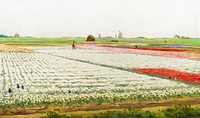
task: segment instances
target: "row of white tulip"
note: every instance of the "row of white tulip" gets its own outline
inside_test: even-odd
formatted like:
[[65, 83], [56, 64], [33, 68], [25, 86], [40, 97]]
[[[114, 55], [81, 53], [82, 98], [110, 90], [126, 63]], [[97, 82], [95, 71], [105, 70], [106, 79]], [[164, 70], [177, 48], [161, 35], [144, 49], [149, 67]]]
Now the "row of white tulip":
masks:
[[41, 47], [39, 48], [33, 48], [35, 49], [39, 52], [49, 53], [55, 55], [62, 56], [70, 58], [79, 59], [92, 62], [97, 63], [119, 67], [130, 68], [169, 68], [177, 70], [186, 72], [190, 72], [200, 74], [200, 65], [199, 61], [192, 60], [186, 59], [170, 58], [154, 56], [145, 55], [133, 54], [118, 52], [104, 51], [100, 50], [88, 49], [82, 49], [72, 50], [68, 47], [51, 47], [51, 49], [48, 48], [50, 47]]

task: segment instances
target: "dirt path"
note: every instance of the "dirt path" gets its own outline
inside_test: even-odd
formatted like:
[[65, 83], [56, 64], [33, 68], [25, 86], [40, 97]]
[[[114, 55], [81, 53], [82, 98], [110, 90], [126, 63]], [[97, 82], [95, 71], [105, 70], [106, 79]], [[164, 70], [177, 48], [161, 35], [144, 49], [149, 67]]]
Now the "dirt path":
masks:
[[73, 114], [84, 114], [101, 112], [109, 110], [116, 110], [132, 108], [135, 109], [144, 109], [148, 110], [164, 108], [171, 107], [171, 106], [180, 104], [185, 105], [200, 105], [200, 98], [186, 98], [188, 99], [183, 99], [165, 100], [158, 102], [131, 102], [121, 103], [105, 104], [99, 105], [95, 104], [91, 104], [79, 106], [63, 107], [58, 107], [40, 108], [35, 108], [23, 110], [17, 109], [19, 110], [7, 110], [4, 114], [0, 114], [3, 116], [0, 116], [0, 117], [5, 118], [9, 118], [16, 117], [17, 114], [17, 117], [25, 117], [23, 116], [30, 117], [43, 116], [47, 113], [46, 112], [53, 110], [53, 111], [57, 111], [62, 113]]

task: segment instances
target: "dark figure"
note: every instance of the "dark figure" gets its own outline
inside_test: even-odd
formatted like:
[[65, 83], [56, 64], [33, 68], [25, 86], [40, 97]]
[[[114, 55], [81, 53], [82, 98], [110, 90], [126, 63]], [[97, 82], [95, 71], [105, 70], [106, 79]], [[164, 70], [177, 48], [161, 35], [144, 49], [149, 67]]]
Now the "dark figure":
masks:
[[24, 89], [24, 86], [22, 84], [21, 88]]
[[138, 48], [138, 45], [135, 45], [135, 48]]
[[10, 87], [8, 90], [9, 93], [12, 93], [12, 89]]
[[72, 49], [76, 49], [75, 42], [74, 40], [72, 44]]
[[18, 83], [17, 86], [18, 90], [20, 87], [20, 85]]
[[70, 90], [68, 90], [68, 93], [72, 93], [72, 91]]

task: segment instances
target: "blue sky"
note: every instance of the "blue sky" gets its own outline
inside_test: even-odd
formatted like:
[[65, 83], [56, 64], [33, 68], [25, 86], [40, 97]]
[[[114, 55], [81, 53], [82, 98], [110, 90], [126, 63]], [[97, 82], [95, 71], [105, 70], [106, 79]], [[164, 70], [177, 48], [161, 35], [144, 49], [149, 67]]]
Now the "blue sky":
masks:
[[192, 37], [200, 37], [200, 7], [198, 6], [200, 2], [199, 0], [0, 0], [0, 15], [0, 33], [8, 35], [13, 35], [14, 33], [18, 33], [23, 36], [50, 37], [75, 36], [86, 36], [89, 34], [98, 35], [96, 34], [101, 32], [102, 36], [114, 36], [119, 30], [123, 32], [124, 36], [129, 37], [145, 36], [148, 37], [172, 37], [176, 34]]

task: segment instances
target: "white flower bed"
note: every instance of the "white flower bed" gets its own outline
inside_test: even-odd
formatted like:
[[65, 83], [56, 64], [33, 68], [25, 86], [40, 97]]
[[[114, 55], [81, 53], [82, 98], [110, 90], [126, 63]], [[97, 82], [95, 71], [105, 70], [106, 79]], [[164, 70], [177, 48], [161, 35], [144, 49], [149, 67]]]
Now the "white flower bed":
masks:
[[37, 48], [39, 52], [52, 53], [50, 54], [56, 55], [63, 56], [71, 58], [84, 60], [97, 63], [115, 66], [119, 67], [130, 68], [166, 68], [173, 69], [185, 72], [190, 72], [200, 74], [200, 61], [191, 60], [187, 59], [170, 58], [154, 56], [142, 55], [133, 54], [112, 52], [110, 51], [93, 50], [89, 49], [82, 49], [72, 50], [71, 48], [67, 47], [43, 47], [41, 48]]
[[[200, 90], [199, 88], [195, 88], [191, 85], [186, 84], [165, 79], [138, 74], [126, 71], [119, 70], [112, 68], [108, 68], [91, 64], [75, 61], [59, 57], [38, 53], [6, 53], [0, 52], [0, 74], [2, 75], [0, 79], [0, 104], [9, 104], [13, 103], [17, 101], [28, 101], [34, 103], [47, 102], [51, 102], [55, 101], [59, 102], [74, 101], [82, 101], [80, 100], [88, 101], [92, 98], [106, 98], [108, 101], [113, 99], [116, 97], [126, 99], [134, 99], [138, 97], [162, 97], [183, 94], [194, 93], [198, 93]], [[132, 67], [129, 61], [134, 60], [132, 64], [137, 64], [135, 59], [131, 59], [131, 55], [127, 54], [123, 54], [113, 53], [103, 51], [91, 50], [72, 50], [68, 48], [42, 48], [42, 50], [37, 50], [40, 52], [50, 53], [61, 56], [86, 60], [93, 62], [125, 67]], [[12, 88], [12, 93], [8, 93], [8, 88]], [[19, 84], [20, 88], [17, 88], [17, 84]], [[21, 88], [22, 84], [24, 87], [24, 89]], [[148, 55], [147, 58], [151, 58]], [[140, 59], [138, 63], [143, 59]]]

